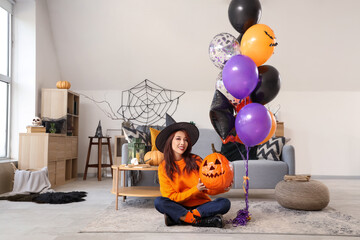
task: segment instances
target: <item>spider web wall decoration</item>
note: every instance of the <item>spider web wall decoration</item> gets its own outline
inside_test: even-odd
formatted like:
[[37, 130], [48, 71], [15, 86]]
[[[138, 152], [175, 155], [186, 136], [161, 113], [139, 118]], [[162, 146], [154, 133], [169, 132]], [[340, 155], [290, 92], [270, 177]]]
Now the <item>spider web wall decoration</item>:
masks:
[[151, 125], [157, 122], [162, 119], [165, 119], [165, 114], [167, 113], [171, 116], [176, 110], [179, 103], [179, 99], [185, 92], [181, 91], [171, 90], [164, 88], [158, 85], [147, 79], [146, 79], [130, 89], [126, 90], [122, 92], [122, 105], [117, 111], [125, 120], [140, 124]]

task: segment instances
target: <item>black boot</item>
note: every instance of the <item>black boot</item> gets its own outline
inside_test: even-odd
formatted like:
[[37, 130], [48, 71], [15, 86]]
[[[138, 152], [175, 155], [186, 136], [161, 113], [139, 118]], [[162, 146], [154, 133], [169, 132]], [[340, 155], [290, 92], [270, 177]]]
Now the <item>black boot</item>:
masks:
[[167, 226], [173, 226], [178, 224], [170, 218], [167, 214], [164, 214], [165, 224]]
[[196, 220], [193, 224], [192, 222], [192, 226], [201, 227], [213, 227], [222, 228], [225, 226], [225, 222], [223, 220], [222, 215], [219, 214], [212, 217], [210, 217], [202, 218], [196, 217]]

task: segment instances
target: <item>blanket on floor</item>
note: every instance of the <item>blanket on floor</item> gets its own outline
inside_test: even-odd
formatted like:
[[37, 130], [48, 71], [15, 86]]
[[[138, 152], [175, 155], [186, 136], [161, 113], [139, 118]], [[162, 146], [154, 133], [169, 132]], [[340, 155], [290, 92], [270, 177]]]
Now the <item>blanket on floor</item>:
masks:
[[0, 195], [0, 200], [17, 201], [23, 201], [41, 203], [60, 204], [64, 204], [74, 202], [78, 202], [85, 201], [84, 197], [86, 197], [87, 193], [82, 191], [64, 192], [56, 192], [51, 188], [51, 184], [48, 178], [48, 171], [47, 166], [38, 171], [34, 171], [20, 170], [16, 169], [14, 175], [14, 184], [13, 191], [5, 194]]
[[51, 184], [48, 178], [48, 171], [47, 167], [45, 167], [40, 170], [36, 171], [19, 170], [18, 168], [15, 172], [14, 177], [14, 183], [13, 190], [10, 195], [24, 194], [37, 193], [42, 193], [46, 192], [51, 191]]
[[56, 204], [64, 204], [68, 203], [85, 201], [84, 197], [88, 196], [87, 195], [87, 192], [79, 191], [74, 191], [72, 192], [53, 192], [39, 193], [23, 194], [19, 194], [7, 196], [2, 196], [1, 195], [0, 200], [16, 201], [27, 202], [43, 203]]

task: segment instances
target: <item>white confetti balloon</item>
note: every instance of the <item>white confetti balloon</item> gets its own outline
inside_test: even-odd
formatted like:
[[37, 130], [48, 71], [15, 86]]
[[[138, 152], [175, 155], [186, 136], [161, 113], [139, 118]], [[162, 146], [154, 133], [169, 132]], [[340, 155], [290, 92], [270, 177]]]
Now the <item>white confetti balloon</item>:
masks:
[[240, 45], [236, 38], [230, 34], [228, 33], [220, 33], [214, 37], [210, 43], [209, 48], [209, 53], [210, 59], [214, 64], [217, 68], [223, 69], [224, 66], [227, 61], [233, 56], [240, 54]]

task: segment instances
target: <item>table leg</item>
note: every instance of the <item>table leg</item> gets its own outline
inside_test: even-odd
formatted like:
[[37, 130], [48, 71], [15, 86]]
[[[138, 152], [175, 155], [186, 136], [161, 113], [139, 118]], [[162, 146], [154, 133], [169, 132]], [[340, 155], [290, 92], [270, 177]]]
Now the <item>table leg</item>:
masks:
[[[111, 148], [110, 143], [110, 138], [107, 138], [108, 149], [110, 161], [110, 166], [112, 166], [113, 165], [112, 156]], [[111, 170], [112, 176], [113, 178], [113, 173]]]
[[119, 185], [119, 168], [117, 165], [115, 173], [116, 185], [115, 183], [116, 191], [116, 210], [118, 210], [118, 201]]
[[100, 138], [98, 138], [98, 181], [101, 181], [101, 172], [102, 156], [102, 139]]
[[[126, 181], [125, 183], [126, 179], [126, 171], [122, 171], [123, 173], [123, 187], [126, 187]], [[123, 196], [123, 202], [125, 202], [126, 196]]]
[[88, 167], [90, 156], [92, 144], [92, 138], [90, 138], [88, 150], [87, 156], [85, 169], [84, 173], [83, 180], [86, 180]]

